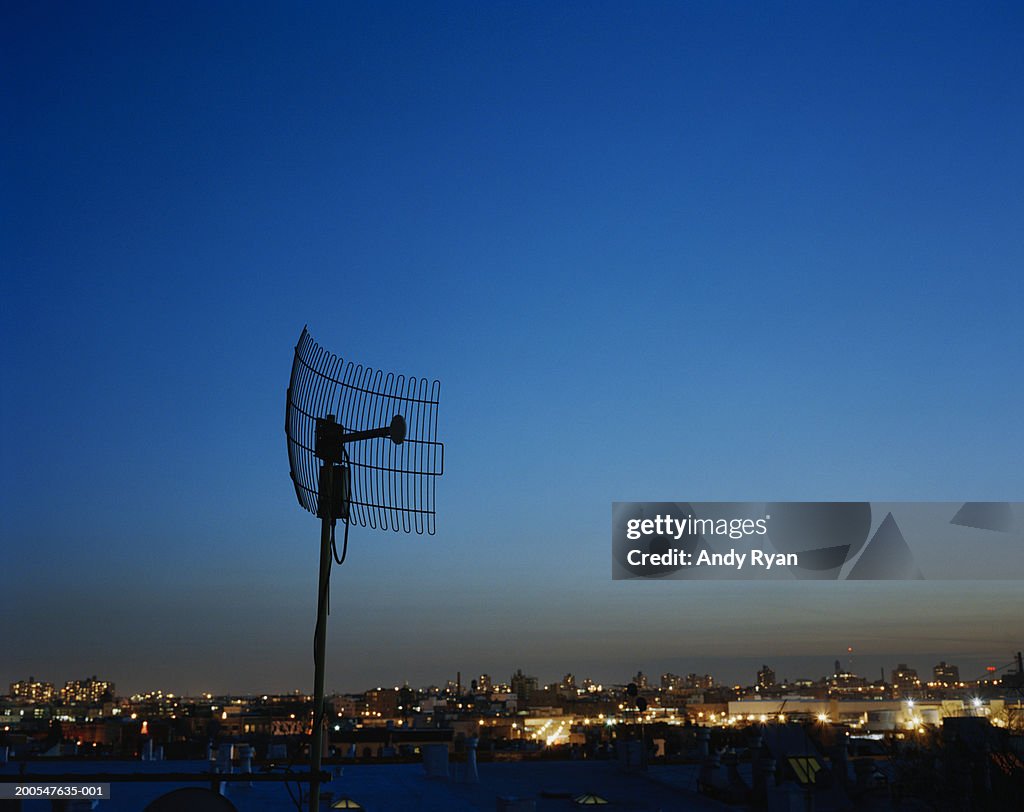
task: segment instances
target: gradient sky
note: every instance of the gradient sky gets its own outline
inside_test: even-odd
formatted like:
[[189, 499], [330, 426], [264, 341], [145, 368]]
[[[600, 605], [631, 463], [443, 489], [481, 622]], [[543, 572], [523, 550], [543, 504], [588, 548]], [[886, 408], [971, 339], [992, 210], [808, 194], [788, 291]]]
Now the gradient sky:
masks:
[[789, 677], [824, 674], [851, 644], [864, 674], [905, 661], [925, 670], [944, 657], [972, 676], [1020, 648], [1021, 582], [760, 584], [611, 582], [609, 542], [611, 500], [1018, 499], [1023, 498], [1024, 10], [1019, 3], [586, 3], [419, 4], [8, 4], [0, 31], [3, 88], [0, 541], [3, 610], [0, 684], [31, 675], [56, 682], [97, 673], [125, 690], [311, 690], [318, 522], [298, 507], [288, 477], [282, 412], [293, 347], [304, 323], [323, 346], [362, 363], [440, 379], [447, 471], [438, 488], [438, 535], [420, 538], [353, 529], [348, 562], [334, 574], [327, 687], [346, 690], [488, 672], [504, 680], [517, 666], [550, 682], [568, 671], [610, 682], [635, 673], [708, 671], [748, 683], [762, 660]]

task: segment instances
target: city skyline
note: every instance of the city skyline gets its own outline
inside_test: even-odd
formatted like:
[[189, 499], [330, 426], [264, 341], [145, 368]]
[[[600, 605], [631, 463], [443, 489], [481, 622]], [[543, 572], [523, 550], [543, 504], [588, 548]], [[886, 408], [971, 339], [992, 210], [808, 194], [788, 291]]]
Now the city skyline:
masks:
[[[509, 678], [496, 669], [456, 670], [433, 679], [415, 680], [405, 678], [372, 681], [360, 686], [334, 687], [328, 694], [358, 693], [367, 690], [407, 685], [420, 690], [455, 684], [460, 677], [463, 690], [468, 690], [482, 675], [488, 677], [492, 685], [507, 685], [525, 673], [542, 687], [560, 683], [570, 674], [578, 684], [590, 682], [606, 687], [624, 686], [642, 673], [654, 688], [664, 676], [712, 678], [716, 687], [748, 687], [760, 685], [761, 669], [767, 667], [779, 686], [805, 681], [819, 682], [839, 673], [861, 677], [869, 684], [881, 681], [888, 684], [898, 668], [910, 667], [926, 684], [935, 669], [952, 667], [963, 683], [978, 683], [998, 678], [1017, 667], [1013, 658], [995, 656], [987, 659], [947, 661], [945, 657], [907, 657], [892, 659], [842, 652], [829, 661], [822, 657], [805, 658], [783, 657], [771, 658], [752, 656], [732, 659], [723, 669], [707, 670], [710, 662], [722, 666], [725, 660], [700, 660], [701, 667], [672, 670], [639, 668], [609, 677], [587, 673], [567, 667], [547, 673], [520, 666], [508, 672]], [[49, 685], [54, 698], [69, 691], [84, 690], [102, 693], [122, 684], [118, 675], [105, 674], [52, 679], [50, 675], [30, 674], [11, 682], [12, 692], [15, 684]], [[307, 694], [309, 690], [299, 687], [287, 690], [260, 688], [242, 691], [224, 690], [185, 690], [172, 685], [132, 686], [116, 692], [117, 696], [136, 696], [158, 691], [166, 695], [184, 697], [219, 695]], [[793, 670], [797, 663], [815, 664], [809, 668]], [[841, 666], [841, 673], [835, 670], [834, 665]], [[99, 688], [88, 687], [94, 682]]]
[[641, 583], [609, 579], [609, 508], [614, 500], [1019, 500], [1024, 492], [1020, 312], [1024, 170], [1018, 146], [1024, 123], [1023, 10], [1003, 4], [858, 8], [782, 5], [728, 14], [711, 6], [488, 6], [462, 3], [421, 8], [316, 6], [301, 14], [281, 7], [17, 8], [0, 34], [10, 112], [0, 205], [7, 228], [2, 250], [0, 531], [6, 615], [0, 685], [32, 675], [106, 674], [124, 689], [162, 684], [183, 691], [311, 689], [319, 525], [295, 505], [281, 421], [294, 343], [304, 323], [324, 346], [355, 362], [441, 380], [439, 434], [447, 471], [437, 486], [437, 536], [411, 537], [352, 528], [346, 565], [335, 569], [327, 652], [328, 690], [398, 678], [418, 682], [460, 666], [556, 674], [565, 662], [600, 679], [637, 669], [711, 671], [741, 657], [806, 666], [851, 646], [885, 665], [934, 657], [973, 667], [1020, 650], [1021, 582]]

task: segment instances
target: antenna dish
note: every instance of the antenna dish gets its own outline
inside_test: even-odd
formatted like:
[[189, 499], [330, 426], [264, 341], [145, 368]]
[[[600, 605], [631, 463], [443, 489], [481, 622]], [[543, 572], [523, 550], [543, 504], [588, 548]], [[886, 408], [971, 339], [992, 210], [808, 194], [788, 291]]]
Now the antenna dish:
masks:
[[[436, 439], [440, 382], [371, 369], [342, 359], [319, 346], [304, 327], [296, 346], [287, 397], [285, 425], [291, 477], [299, 504], [314, 515], [322, 516], [320, 468], [325, 461], [346, 469], [335, 481], [348, 480], [345, 507], [350, 521], [367, 528], [435, 534], [435, 482], [444, 470], [444, 445]], [[340, 498], [336, 493], [332, 504], [337, 504]], [[335, 510], [334, 518], [344, 518]]]

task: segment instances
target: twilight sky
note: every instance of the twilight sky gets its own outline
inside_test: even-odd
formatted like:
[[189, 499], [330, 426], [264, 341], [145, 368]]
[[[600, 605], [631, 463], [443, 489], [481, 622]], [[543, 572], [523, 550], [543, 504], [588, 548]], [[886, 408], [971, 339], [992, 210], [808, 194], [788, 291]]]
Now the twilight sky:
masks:
[[1, 684], [30, 675], [56, 682], [96, 673], [130, 690], [311, 690], [318, 522], [298, 507], [288, 478], [282, 414], [293, 346], [304, 323], [323, 346], [365, 364], [441, 379], [447, 473], [438, 486], [438, 535], [429, 538], [353, 530], [348, 561], [334, 576], [327, 683], [330, 690], [524, 670], [550, 682], [568, 671], [610, 682], [643, 671], [706, 672], [749, 683], [762, 660], [786, 676], [819, 676], [851, 644], [863, 674], [904, 661], [926, 670], [942, 657], [973, 676], [1020, 648], [1021, 582], [743, 584], [610, 581], [611, 500], [1022, 499], [1024, 361], [1024, 10], [1019, 3], [707, 3], [211, 4], [20, 4], [0, 26], [2, 77], [0, 489]]

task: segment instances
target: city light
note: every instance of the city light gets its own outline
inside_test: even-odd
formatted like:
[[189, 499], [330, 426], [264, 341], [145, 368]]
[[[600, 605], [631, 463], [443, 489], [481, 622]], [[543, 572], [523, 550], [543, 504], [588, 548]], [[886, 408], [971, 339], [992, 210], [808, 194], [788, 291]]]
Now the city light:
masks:
[[[542, 718], [530, 717], [531, 705], [507, 689], [488, 692], [486, 710], [481, 711], [477, 702], [461, 701], [447, 689], [400, 689], [411, 691], [409, 702], [383, 701], [379, 691], [334, 696], [332, 738], [344, 740], [346, 731], [387, 726], [403, 732], [434, 726], [442, 712], [474, 727], [478, 735], [491, 738], [500, 749], [502, 740], [528, 740], [534, 748], [561, 748], [572, 742], [589, 746], [595, 735], [607, 746], [621, 729], [646, 724], [669, 726], [697, 724], [734, 730], [778, 724], [846, 725], [859, 738], [876, 734], [887, 723], [892, 732], [892, 715], [897, 719], [896, 738], [925, 736], [950, 716], [989, 717], [983, 681], [970, 681], [963, 692], [952, 683], [931, 682], [918, 696], [896, 695], [895, 684], [873, 683], [868, 689], [876, 694], [869, 713], [859, 686], [849, 685], [838, 696], [821, 701], [834, 687], [834, 677], [788, 682], [757, 689], [704, 688], [695, 677], [690, 687], [682, 687], [678, 676], [664, 675], [661, 690], [644, 686], [650, 706], [643, 711], [622, 697], [623, 685], [614, 686], [598, 698], [569, 689], [575, 684], [569, 678], [544, 689], [553, 693], [545, 703], [532, 707]], [[118, 718], [140, 720], [142, 735], [153, 735], [144, 719], [189, 720], [188, 727], [201, 730], [202, 719], [220, 721], [219, 736], [233, 736], [268, 731], [274, 736], [290, 735], [299, 719], [309, 731], [311, 723], [310, 697], [298, 695], [219, 696], [220, 706], [204, 701], [210, 694], [170, 701], [171, 695], [152, 690], [113, 700], [101, 708], [80, 704], [78, 710], [55, 695], [50, 701], [10, 709], [1, 722], [21, 718], [24, 725], [49, 717], [66, 723], [115, 725]], [[587, 696], [586, 714], [574, 715], [575, 704], [581, 694]], [[987, 722], [998, 727], [1013, 727], [995, 711]], [[828, 691], [821, 694], [795, 693], [815, 685]], [[99, 739], [94, 732], [83, 736], [88, 746]], [[181, 737], [185, 728], [172, 727], [172, 736]], [[112, 745], [100, 741], [106, 752]], [[502, 693], [509, 703], [502, 707]]]

